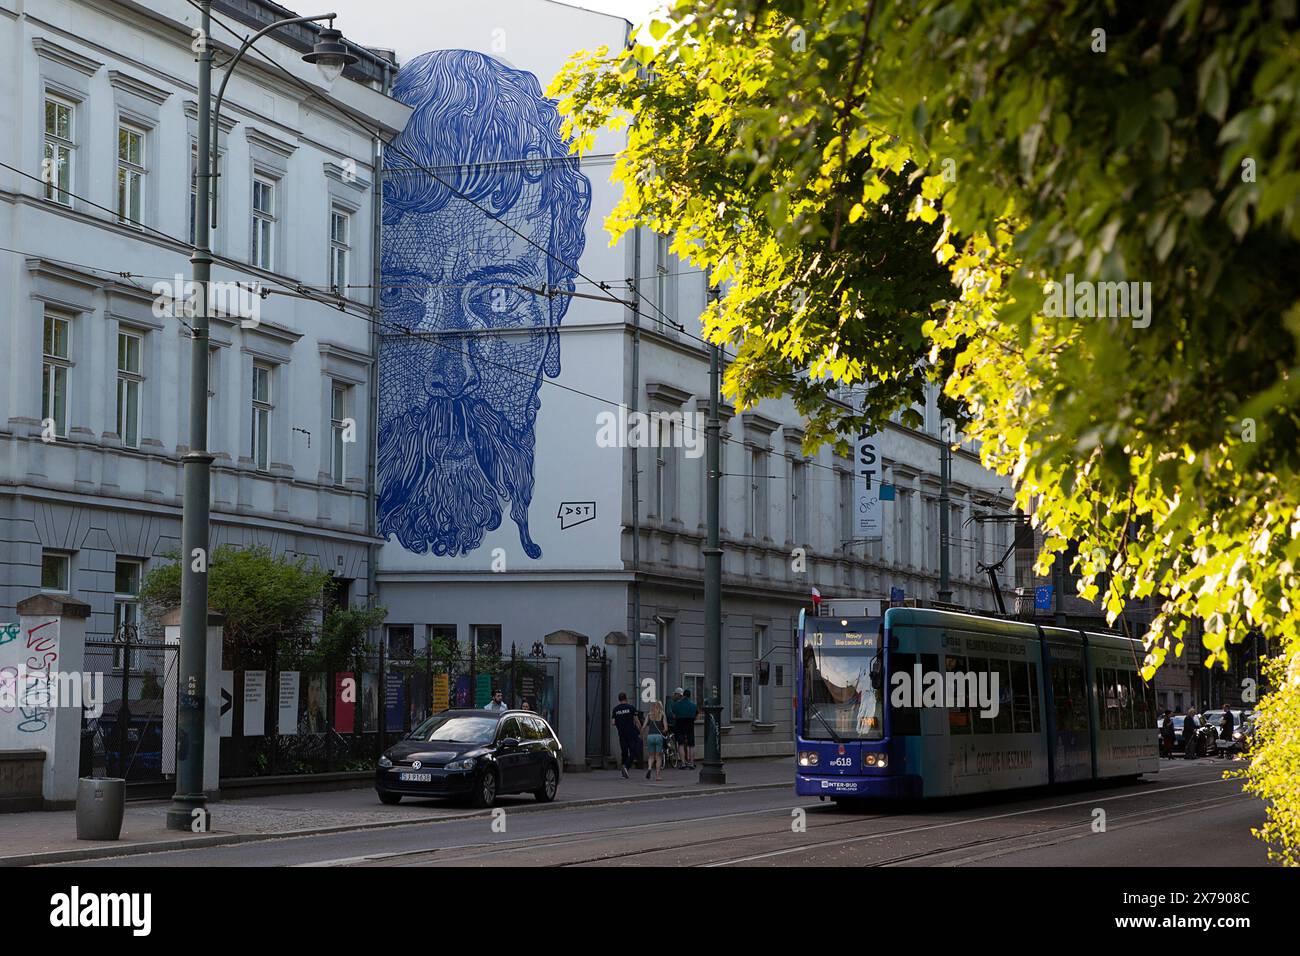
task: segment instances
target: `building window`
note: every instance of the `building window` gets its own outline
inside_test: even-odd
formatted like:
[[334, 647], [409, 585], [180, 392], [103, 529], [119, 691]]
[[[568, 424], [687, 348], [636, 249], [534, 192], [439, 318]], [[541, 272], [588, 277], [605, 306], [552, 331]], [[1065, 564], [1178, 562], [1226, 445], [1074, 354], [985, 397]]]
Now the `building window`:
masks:
[[330, 214], [330, 241], [329, 284], [332, 290], [341, 295], [346, 295], [348, 287], [348, 266], [350, 251], [350, 215], [346, 212], [332, 207]]
[[[115, 566], [114, 607], [115, 633], [134, 642], [138, 639], [139, 609], [139, 596], [143, 564], [139, 560], [117, 559]], [[124, 665], [123, 647], [117, 645], [114, 649], [114, 670], [122, 670]], [[132, 669], [139, 668], [139, 650], [131, 658]]]
[[74, 136], [75, 107], [72, 103], [47, 94], [44, 101], [44, 155], [42, 177], [45, 183], [45, 198], [70, 206], [72, 202], [72, 191], [73, 153], [76, 147]]
[[142, 222], [145, 173], [145, 131], [123, 124], [118, 126], [117, 209], [118, 221], [138, 225]]
[[939, 503], [937, 499], [931, 498], [923, 498], [925, 519], [924, 554], [924, 566], [930, 570], [937, 570], [939, 563], [938, 553], [939, 513]]
[[214, 437], [217, 433], [217, 413], [220, 407], [216, 401], [218, 379], [220, 368], [220, 350], [216, 347], [209, 347], [207, 395], [207, 411], [208, 433], [207, 442], [208, 450], [214, 450]]
[[42, 574], [41, 587], [43, 591], [68, 592], [70, 588], [70, 554], [47, 551], [42, 551]]
[[750, 721], [754, 719], [754, 678], [752, 674], [732, 674], [732, 687], [730, 716], [732, 721]]
[[251, 263], [266, 270], [272, 270], [274, 266], [273, 252], [276, 220], [274, 213], [275, 190], [276, 184], [270, 180], [255, 176], [253, 182]]
[[749, 522], [752, 535], [759, 540], [769, 537], [768, 522], [768, 467], [766, 450], [752, 449], [751, 454], [750, 511]]
[[264, 470], [269, 468], [269, 448], [271, 417], [273, 409], [272, 376], [273, 370], [271, 366], [254, 362], [252, 377], [251, 455], [256, 468]]
[[408, 661], [414, 659], [414, 625], [388, 625], [387, 630], [387, 655], [389, 660], [397, 660]]
[[335, 384], [331, 390], [331, 476], [334, 483], [343, 484], [346, 478], [346, 433], [348, 425], [347, 418], [347, 387]]
[[700, 709], [697, 713], [697, 720], [702, 719], [705, 689], [705, 675], [687, 673], [682, 675], [682, 684], [685, 690], [689, 691], [692, 699]]
[[117, 411], [116, 415], [117, 433], [125, 446], [134, 448], [139, 446], [139, 431], [142, 383], [141, 366], [142, 339], [141, 335], [125, 332], [118, 332], [118, 344]]
[[457, 628], [456, 624], [429, 624], [426, 630], [426, 647], [434, 647], [438, 654], [458, 655], [459, 651]]
[[69, 349], [70, 320], [46, 313], [44, 320], [42, 388], [42, 417], [45, 422], [52, 421], [55, 435], [59, 437], [67, 437], [68, 390], [71, 365]]
[[500, 655], [502, 651], [502, 629], [500, 625], [472, 625], [474, 643], [478, 654], [493, 654]]
[[895, 534], [896, 552], [895, 559], [897, 564], [901, 566], [910, 566], [912, 562], [911, 535], [911, 492], [898, 490], [896, 494], [896, 515]]
[[665, 414], [657, 424], [653, 424], [655, 461], [654, 482], [654, 515], [661, 521], [667, 521], [676, 517], [677, 459], [677, 446], [681, 439], [681, 434], [675, 435], [673, 430], [682, 428]]
[[[753, 635], [753, 641], [755, 704], [754, 719], [760, 722], [771, 722], [770, 691], [770, 679], [771, 663], [769, 655], [768, 630], [767, 625], [755, 625]], [[762, 669], [765, 664], [769, 672], [769, 682], [766, 686], [760, 682], [759, 674]]]
[[796, 460], [792, 462], [790, 487], [792, 537], [795, 545], [806, 543], [807, 537], [807, 466], [805, 462]]
[[660, 333], [666, 331], [668, 324], [675, 323], [675, 286], [671, 272], [670, 236], [656, 236], [655, 268], [656, 288], [655, 303], [659, 309], [656, 317], [657, 329]]

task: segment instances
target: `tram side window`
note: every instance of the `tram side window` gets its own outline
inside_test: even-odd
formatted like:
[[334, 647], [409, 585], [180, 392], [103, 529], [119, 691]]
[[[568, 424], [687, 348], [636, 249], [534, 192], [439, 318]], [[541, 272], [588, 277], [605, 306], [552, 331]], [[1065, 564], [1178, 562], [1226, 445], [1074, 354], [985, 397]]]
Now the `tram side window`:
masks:
[[1015, 705], [1013, 699], [1011, 676], [1012, 668], [1021, 666], [1018, 662], [1014, 664], [1006, 660], [991, 660], [992, 673], [997, 675], [997, 684], [996, 697], [998, 709], [997, 714], [993, 721], [995, 733], [1005, 734], [1014, 732]]
[[1011, 662], [1010, 667], [1010, 674], [1013, 703], [1013, 733], [1030, 733], [1033, 729], [1033, 707], [1031, 703], [1028, 683], [1029, 679], [1028, 664], [1023, 662]]
[[1029, 699], [1032, 722], [1032, 732], [1037, 733], [1041, 731], [1041, 722], [1039, 688], [1039, 676], [1037, 662], [1028, 662], [1029, 676]]
[[[920, 694], [921, 688], [913, 688], [914, 670], [917, 655], [910, 653], [891, 653], [890, 658], [891, 677], [890, 682], [890, 736], [905, 735], [919, 735], [921, 731], [920, 708], [910, 706], [913, 699], [911, 691]], [[900, 685], [910, 691], [906, 698], [908, 706], [894, 706], [895, 685], [893, 677], [898, 674], [907, 674], [907, 683]]]
[[1136, 729], [1154, 729], [1157, 711], [1154, 684], [1143, 679], [1141, 675], [1134, 673], [1134, 679], [1141, 685], [1141, 695], [1138, 699], [1142, 708], [1136, 716]]
[[995, 718], [980, 716], [979, 691], [981, 679], [986, 688], [991, 686], [991, 676], [990, 661], [985, 658], [973, 658], [968, 659], [968, 674], [973, 676], [973, 680], [967, 680], [964, 685], [967, 697], [969, 717], [974, 732], [978, 734], [987, 734], [995, 732]]
[[1081, 666], [1067, 662], [1053, 662], [1052, 667], [1053, 692], [1056, 705], [1056, 720], [1057, 732], [1086, 730], [1088, 725], [1087, 700], [1084, 683], [1084, 673]]
[[[948, 708], [949, 729], [951, 734], [969, 734], [973, 731], [969, 708]], [[945, 670], [947, 674], [964, 673], [968, 670], [966, 657], [946, 656], [945, 661]]]
[[1121, 729], [1129, 730], [1134, 729], [1137, 725], [1134, 718], [1134, 698], [1132, 686], [1132, 679], [1135, 675], [1128, 670], [1117, 670], [1117, 683], [1120, 706], [1120, 723]]
[[1101, 710], [1101, 726], [1107, 730], [1119, 730], [1119, 703], [1117, 695], [1116, 674], [1115, 670], [1111, 668], [1097, 668], [1098, 699]]

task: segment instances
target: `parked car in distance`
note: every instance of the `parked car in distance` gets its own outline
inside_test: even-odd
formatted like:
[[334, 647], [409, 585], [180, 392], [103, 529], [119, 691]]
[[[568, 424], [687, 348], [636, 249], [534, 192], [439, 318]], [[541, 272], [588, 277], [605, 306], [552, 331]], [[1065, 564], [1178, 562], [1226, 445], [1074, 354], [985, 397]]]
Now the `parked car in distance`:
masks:
[[[1209, 724], [1203, 715], [1195, 713], [1189, 715], [1194, 722], [1195, 755], [1204, 756], [1214, 753], [1218, 734], [1216, 729]], [[1185, 715], [1179, 714], [1172, 717], [1174, 732], [1174, 756], [1184, 756], [1186, 751], [1183, 734]], [[1157, 722], [1157, 735], [1162, 729], [1165, 718], [1161, 717]]]
[[380, 757], [376, 771], [376, 789], [381, 803], [396, 804], [404, 797], [460, 797], [479, 807], [490, 807], [499, 795], [529, 791], [541, 802], [554, 800], [562, 774], [563, 752], [558, 737], [545, 719], [534, 712], [454, 709], [431, 716]]
[[1223, 710], [1208, 711], [1204, 716], [1208, 724], [1214, 729], [1216, 736], [1216, 747], [1221, 750], [1227, 750], [1231, 753], [1243, 753], [1248, 749], [1252, 732], [1251, 711], [1230, 709], [1233, 719], [1233, 728], [1232, 739], [1225, 741], [1222, 734]]

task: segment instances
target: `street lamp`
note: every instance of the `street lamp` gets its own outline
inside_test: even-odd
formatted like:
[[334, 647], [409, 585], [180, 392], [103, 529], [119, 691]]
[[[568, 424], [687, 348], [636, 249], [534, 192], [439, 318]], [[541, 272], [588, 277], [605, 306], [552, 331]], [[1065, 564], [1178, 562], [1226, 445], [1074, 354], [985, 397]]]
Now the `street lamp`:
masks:
[[257, 39], [278, 28], [291, 24], [329, 20], [331, 27], [320, 30], [319, 40], [303, 60], [317, 64], [327, 82], [333, 82], [347, 64], [358, 61], [331, 26], [336, 14], [288, 18], [272, 23], [245, 40], [230, 62], [214, 105], [211, 94], [212, 67], [211, 22], [212, 0], [199, 0], [201, 15], [198, 96], [198, 128], [194, 249], [190, 258], [197, 298], [192, 323], [190, 410], [190, 448], [183, 460], [181, 631], [180, 635], [176, 789], [165, 819], [169, 829], [207, 831], [212, 827], [203, 792], [204, 722], [206, 691], [206, 635], [208, 620], [208, 594], [210, 471], [213, 456], [207, 452], [207, 417], [209, 320], [208, 309], [211, 273], [210, 231], [216, 224], [211, 197], [215, 196], [215, 163], [216, 129], [223, 94], [235, 67]]

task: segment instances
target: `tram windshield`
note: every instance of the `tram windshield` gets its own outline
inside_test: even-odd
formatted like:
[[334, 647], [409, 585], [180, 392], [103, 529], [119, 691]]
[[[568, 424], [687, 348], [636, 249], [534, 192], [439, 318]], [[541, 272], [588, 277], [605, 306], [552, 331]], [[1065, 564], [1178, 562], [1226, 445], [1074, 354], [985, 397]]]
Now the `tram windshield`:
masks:
[[883, 711], [884, 689], [883, 660], [879, 655], [879, 624], [877, 620], [853, 622], [855, 627], [816, 620], [807, 625], [804, 642], [801, 736], [806, 739], [843, 741], [848, 740], [879, 739], [883, 736]]

